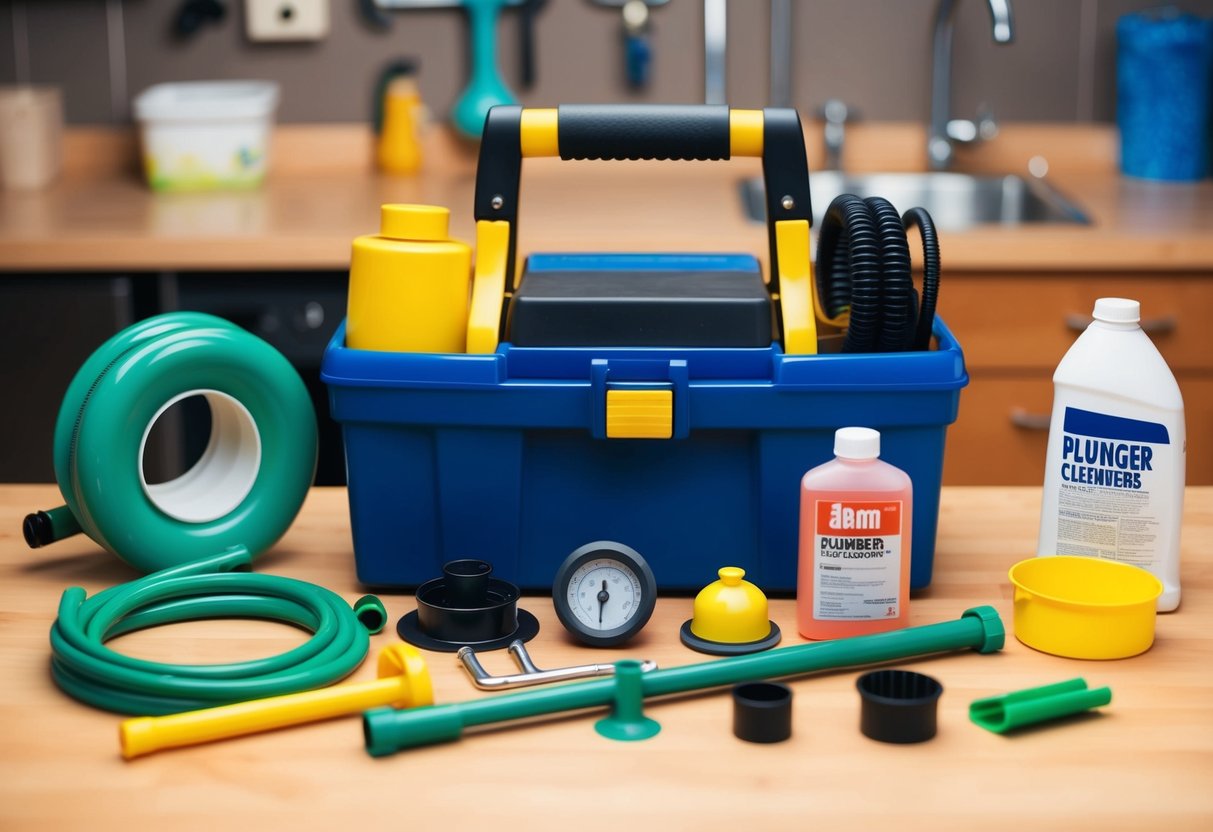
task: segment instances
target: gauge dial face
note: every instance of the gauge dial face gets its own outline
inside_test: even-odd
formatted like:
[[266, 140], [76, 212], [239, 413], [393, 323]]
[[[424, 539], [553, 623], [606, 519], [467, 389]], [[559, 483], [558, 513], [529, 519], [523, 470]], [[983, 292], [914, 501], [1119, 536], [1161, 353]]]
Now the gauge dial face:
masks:
[[553, 588], [553, 602], [560, 621], [577, 640], [592, 646], [612, 646], [628, 640], [646, 624], [653, 611], [656, 599], [656, 583], [651, 570], [641, 555], [626, 545], [609, 541], [601, 541], [583, 546], [572, 553], [558, 569]]
[[570, 577], [567, 593], [568, 604], [578, 621], [590, 630], [607, 631], [623, 626], [640, 609], [639, 604], [644, 594], [639, 578], [628, 566], [618, 561], [603, 558], [589, 561], [577, 568]]

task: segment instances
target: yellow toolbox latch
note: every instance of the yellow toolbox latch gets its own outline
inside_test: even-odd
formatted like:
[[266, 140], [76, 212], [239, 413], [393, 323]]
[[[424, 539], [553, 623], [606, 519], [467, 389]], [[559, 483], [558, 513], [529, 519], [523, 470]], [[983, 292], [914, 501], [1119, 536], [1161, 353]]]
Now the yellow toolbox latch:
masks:
[[607, 389], [606, 394], [606, 436], [610, 439], [670, 439], [673, 434], [673, 389]]

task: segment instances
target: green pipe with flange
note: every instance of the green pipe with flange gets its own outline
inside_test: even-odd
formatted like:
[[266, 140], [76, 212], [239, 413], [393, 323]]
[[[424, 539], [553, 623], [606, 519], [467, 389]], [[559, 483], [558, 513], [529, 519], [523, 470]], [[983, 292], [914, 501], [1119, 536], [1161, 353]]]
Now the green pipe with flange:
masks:
[[[987, 605], [966, 610], [959, 619], [884, 633], [780, 648], [766, 652], [652, 671], [643, 675], [642, 687], [645, 698], [688, 692], [761, 679], [783, 677], [970, 649], [985, 654], [1003, 649], [1006, 631], [996, 609]], [[376, 758], [409, 748], [459, 739], [464, 728], [608, 705], [614, 700], [615, 679], [604, 679], [450, 704], [437, 705], [401, 711], [385, 707], [364, 713], [364, 733], [367, 752]]]

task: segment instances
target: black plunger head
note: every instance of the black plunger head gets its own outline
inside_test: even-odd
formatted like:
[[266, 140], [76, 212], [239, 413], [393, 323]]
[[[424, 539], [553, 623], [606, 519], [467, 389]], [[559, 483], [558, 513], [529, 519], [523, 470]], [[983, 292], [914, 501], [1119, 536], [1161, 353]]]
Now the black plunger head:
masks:
[[421, 584], [416, 593], [417, 610], [402, 616], [396, 628], [401, 639], [424, 649], [442, 652], [455, 652], [465, 645], [481, 651], [504, 648], [513, 640], [530, 641], [538, 632], [539, 624], [532, 614], [517, 607], [520, 594], [518, 588], [509, 582], [491, 577], [492, 567], [488, 562], [472, 559], [461, 559], [444, 564], [443, 576]]

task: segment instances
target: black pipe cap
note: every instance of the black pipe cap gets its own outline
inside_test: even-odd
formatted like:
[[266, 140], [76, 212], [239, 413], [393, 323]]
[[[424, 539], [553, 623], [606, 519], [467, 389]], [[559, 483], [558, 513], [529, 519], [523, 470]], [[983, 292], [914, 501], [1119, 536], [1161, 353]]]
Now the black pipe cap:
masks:
[[865, 736], [881, 742], [903, 744], [923, 742], [934, 737], [937, 730], [937, 705], [943, 690], [941, 683], [932, 677], [907, 670], [886, 669], [866, 673], [856, 681], [861, 698], [861, 731]]
[[54, 534], [50, 517], [45, 511], [39, 511], [27, 515], [24, 519], [22, 527], [24, 538], [29, 548], [36, 549], [54, 542]]
[[786, 685], [769, 682], [751, 682], [737, 685], [733, 688], [733, 732], [739, 739], [755, 743], [776, 743], [789, 739], [792, 731], [792, 691]]

